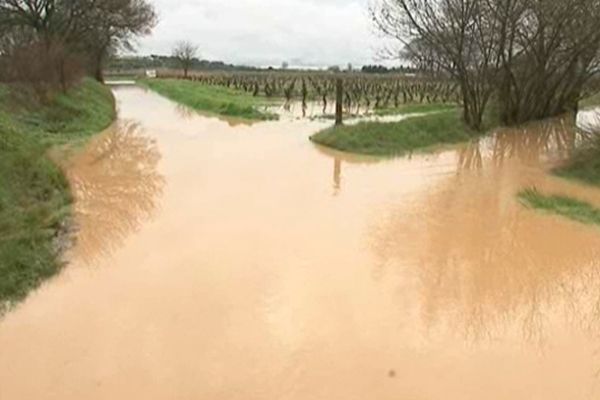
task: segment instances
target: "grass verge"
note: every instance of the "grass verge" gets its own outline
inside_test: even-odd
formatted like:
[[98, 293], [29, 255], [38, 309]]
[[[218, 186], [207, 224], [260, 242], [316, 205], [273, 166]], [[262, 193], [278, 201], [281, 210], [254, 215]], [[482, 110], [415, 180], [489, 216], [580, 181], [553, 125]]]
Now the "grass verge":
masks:
[[588, 203], [575, 199], [564, 196], [554, 195], [545, 196], [534, 189], [528, 189], [519, 193], [518, 197], [523, 204], [528, 207], [549, 213], [559, 215], [575, 221], [590, 225], [600, 225], [600, 209]]
[[202, 111], [221, 116], [232, 117], [253, 121], [260, 121], [277, 119], [277, 115], [260, 111], [257, 108], [261, 106], [266, 106], [272, 103], [246, 93], [226, 88], [206, 85], [196, 82], [184, 80], [172, 79], [139, 80], [140, 84], [174, 101], [187, 106], [196, 110]]
[[59, 259], [60, 238], [70, 214], [71, 197], [67, 181], [58, 167], [47, 158], [49, 146], [80, 140], [104, 129], [115, 117], [114, 100], [109, 89], [91, 80], [86, 80], [68, 93], [58, 95], [47, 105], [36, 105], [27, 94], [11, 95], [8, 87], [0, 85], [0, 315], [12, 305], [23, 298], [43, 281], [57, 273], [61, 266]]
[[0, 91], [0, 116], [5, 124], [12, 124], [15, 129], [35, 138], [44, 144], [51, 145], [70, 143], [79, 139], [85, 139], [107, 127], [115, 119], [115, 104], [111, 90], [91, 79], [84, 79], [81, 84], [66, 93], [58, 93], [48, 104], [39, 104], [32, 96], [25, 91], [11, 96], [7, 87]]
[[329, 128], [312, 136], [311, 140], [316, 143], [342, 151], [368, 155], [394, 156], [417, 150], [422, 150], [437, 145], [443, 145], [454, 144], [467, 141], [477, 134], [465, 127], [459, 112], [452, 110], [418, 117], [411, 117], [398, 122], [364, 122], [354, 125], [342, 126]]

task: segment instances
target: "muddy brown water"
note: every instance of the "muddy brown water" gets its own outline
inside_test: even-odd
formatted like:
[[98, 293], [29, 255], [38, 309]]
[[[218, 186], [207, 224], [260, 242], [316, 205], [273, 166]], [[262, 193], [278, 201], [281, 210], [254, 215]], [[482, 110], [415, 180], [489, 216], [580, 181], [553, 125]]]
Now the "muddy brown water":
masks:
[[158, 399], [274, 399], [571, 400], [600, 398], [600, 229], [522, 208], [514, 194], [532, 185], [545, 192], [569, 194], [600, 206], [600, 192], [547, 175], [544, 171], [568, 157], [580, 139], [565, 121], [533, 125], [525, 129], [501, 132], [480, 142], [442, 151], [388, 160], [347, 155], [317, 147], [306, 139], [327, 122], [285, 121], [249, 125], [197, 115], [138, 87], [116, 88], [120, 120], [71, 161], [67, 172], [75, 191], [79, 238], [63, 274], [47, 283], [0, 322], [0, 400]]

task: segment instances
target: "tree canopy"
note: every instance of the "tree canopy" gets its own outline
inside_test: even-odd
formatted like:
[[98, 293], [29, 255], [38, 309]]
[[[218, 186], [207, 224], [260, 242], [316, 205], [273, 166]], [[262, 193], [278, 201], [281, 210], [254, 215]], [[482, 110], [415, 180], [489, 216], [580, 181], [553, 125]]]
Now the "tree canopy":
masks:
[[[70, 77], [66, 76], [69, 69], [75, 70], [76, 64], [95, 76], [98, 80], [102, 80], [102, 67], [107, 55], [122, 48], [130, 49], [135, 38], [149, 33], [156, 23], [157, 17], [153, 7], [147, 0], [0, 0], [0, 52], [4, 57], [4, 76], [14, 80], [32, 80], [33, 76], [23, 76], [22, 68], [24, 63], [38, 60], [37, 64], [44, 64], [44, 68], [39, 67], [37, 73], [54, 67], [55, 74], [62, 83]], [[42, 80], [51, 80], [56, 78], [44, 77], [36, 77]], [[28, 60], [27, 53], [34, 53]]]
[[378, 0], [371, 10], [374, 22], [380, 31], [402, 44], [404, 56], [410, 58], [417, 65], [444, 71], [460, 82], [463, 100], [465, 121], [474, 128], [481, 129], [484, 112], [491, 101], [496, 100], [502, 122], [512, 124], [548, 117], [576, 108], [585, 84], [598, 72], [600, 43], [600, 0]]

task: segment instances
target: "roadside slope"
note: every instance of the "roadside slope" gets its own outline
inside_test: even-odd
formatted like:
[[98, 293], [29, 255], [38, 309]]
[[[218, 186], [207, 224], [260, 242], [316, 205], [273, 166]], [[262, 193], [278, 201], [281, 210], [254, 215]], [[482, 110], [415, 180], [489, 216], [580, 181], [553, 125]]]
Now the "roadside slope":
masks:
[[66, 228], [66, 223], [70, 213], [71, 195], [66, 179], [60, 170], [47, 156], [50, 146], [79, 142], [107, 127], [115, 118], [114, 98], [108, 88], [94, 81], [87, 79], [66, 94], [59, 94], [47, 105], [34, 105], [32, 97], [22, 93], [12, 94], [7, 86], [0, 86], [0, 314], [13, 304], [22, 299], [43, 281], [57, 273], [61, 267], [59, 256], [60, 239]]

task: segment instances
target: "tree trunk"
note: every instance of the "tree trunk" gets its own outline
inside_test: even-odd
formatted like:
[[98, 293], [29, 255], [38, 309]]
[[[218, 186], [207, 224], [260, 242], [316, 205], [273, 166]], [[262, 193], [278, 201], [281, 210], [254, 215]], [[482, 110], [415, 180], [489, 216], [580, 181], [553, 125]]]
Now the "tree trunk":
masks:
[[339, 126], [343, 124], [343, 92], [344, 94], [343, 86], [343, 82], [341, 78], [336, 78], [336, 99], [335, 122], [335, 126]]
[[104, 57], [104, 50], [102, 50], [96, 55], [94, 69], [94, 77], [98, 82], [103, 83], [104, 83], [103, 65]]

